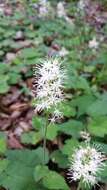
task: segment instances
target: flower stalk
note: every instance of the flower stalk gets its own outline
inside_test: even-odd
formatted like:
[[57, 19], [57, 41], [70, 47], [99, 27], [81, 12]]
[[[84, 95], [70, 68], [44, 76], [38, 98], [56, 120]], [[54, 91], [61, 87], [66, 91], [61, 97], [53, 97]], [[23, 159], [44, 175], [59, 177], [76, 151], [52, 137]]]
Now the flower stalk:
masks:
[[46, 157], [46, 154], [45, 156], [46, 150], [46, 137], [48, 124], [48, 113], [46, 116], [46, 124], [44, 128], [44, 133], [43, 146], [43, 165], [45, 165], [46, 159], [45, 161]]

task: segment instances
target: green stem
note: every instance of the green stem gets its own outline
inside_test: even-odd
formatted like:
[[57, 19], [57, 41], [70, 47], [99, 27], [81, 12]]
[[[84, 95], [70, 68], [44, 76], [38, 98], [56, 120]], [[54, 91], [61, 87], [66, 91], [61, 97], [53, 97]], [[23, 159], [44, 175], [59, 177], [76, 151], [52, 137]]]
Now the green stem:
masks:
[[46, 116], [46, 124], [44, 128], [44, 133], [43, 146], [43, 165], [45, 165], [45, 160], [46, 154], [45, 156], [46, 150], [46, 136], [47, 132], [48, 120], [48, 113]]
[[81, 190], [81, 179], [78, 185], [77, 190]]
[[46, 147], [46, 136], [47, 130], [47, 126], [45, 126], [44, 133], [43, 146], [43, 165], [45, 165], [45, 159]]

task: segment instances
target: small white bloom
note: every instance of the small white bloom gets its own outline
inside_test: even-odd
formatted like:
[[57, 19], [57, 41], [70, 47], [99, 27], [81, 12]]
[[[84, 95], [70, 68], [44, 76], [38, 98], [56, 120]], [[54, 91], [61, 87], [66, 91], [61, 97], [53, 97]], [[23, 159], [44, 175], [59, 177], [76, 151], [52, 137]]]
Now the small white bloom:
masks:
[[69, 23], [68, 24], [72, 25], [72, 27], [74, 27], [74, 23], [73, 19], [72, 19], [67, 16], [65, 16], [65, 20]]
[[101, 152], [100, 152], [94, 147], [92, 147], [88, 144], [86, 144], [86, 147], [81, 147], [75, 150], [75, 152], [72, 156], [71, 163], [68, 174], [70, 179], [76, 181], [81, 180], [82, 178], [82, 183], [90, 185], [94, 185], [97, 184], [98, 180], [98, 174], [104, 169], [104, 165], [103, 160], [104, 162], [104, 157]]
[[66, 47], [62, 47], [60, 51], [59, 50], [59, 54], [62, 58], [63, 57], [69, 54], [68, 50], [66, 49], [64, 48]]
[[[61, 68], [61, 62], [56, 58], [50, 58], [44, 61], [41, 61], [41, 63], [35, 70], [35, 77], [37, 74], [37, 78], [35, 78], [36, 96], [35, 98], [37, 102], [35, 111], [41, 111], [45, 109], [47, 109], [47, 110], [53, 107], [54, 107], [54, 111], [58, 103], [60, 103], [62, 100], [63, 102], [63, 90], [62, 92], [63, 85], [63, 81], [65, 77], [65, 74]], [[56, 114], [58, 117], [58, 112], [53, 113]]]
[[0, 4], [0, 15], [3, 15], [4, 13], [4, 4]]
[[89, 48], [96, 49], [99, 47], [99, 43], [96, 39], [95, 36], [93, 39], [89, 41]]
[[58, 17], [62, 18], [60, 17], [66, 17], [66, 11], [65, 13], [64, 3], [63, 2], [59, 2], [57, 5], [57, 13]]
[[90, 134], [85, 131], [81, 131], [80, 134], [82, 139], [83, 139], [87, 142], [89, 142], [91, 139]]
[[72, 19], [68, 17], [66, 11], [64, 7], [64, 2], [59, 2], [57, 5], [57, 16], [60, 18], [64, 18], [66, 22], [67, 20], [68, 24], [72, 25], [73, 27], [74, 25], [74, 23]]
[[78, 5], [77, 5], [79, 10], [84, 10], [84, 9], [86, 5], [85, 6], [85, 1], [84, 0], [80, 0], [78, 3]]
[[50, 121], [53, 123], [57, 120], [61, 119], [62, 117], [63, 119], [63, 113], [61, 112], [57, 109], [56, 108], [53, 114], [51, 119], [50, 117]]
[[48, 16], [49, 13], [51, 9], [50, 2], [49, 2], [46, 0], [40, 0], [39, 5], [40, 3], [39, 12], [39, 17], [44, 17]]

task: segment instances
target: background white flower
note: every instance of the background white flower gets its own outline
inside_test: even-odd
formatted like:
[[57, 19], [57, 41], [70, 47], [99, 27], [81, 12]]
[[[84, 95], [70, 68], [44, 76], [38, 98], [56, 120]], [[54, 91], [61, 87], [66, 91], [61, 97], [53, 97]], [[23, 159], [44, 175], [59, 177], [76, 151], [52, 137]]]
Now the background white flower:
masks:
[[51, 10], [50, 2], [49, 2], [46, 0], [40, 0], [39, 3], [40, 4], [39, 11], [39, 17], [43, 17], [48, 16], [48, 15]]
[[84, 10], [84, 9], [86, 5], [84, 0], [80, 0], [78, 3], [78, 9], [80, 10]]
[[60, 18], [64, 18], [67, 22], [73, 26], [74, 26], [74, 24], [73, 19], [69, 18], [67, 15], [66, 8], [65, 10], [64, 3], [66, 2], [58, 2], [57, 7], [57, 16]]
[[62, 18], [60, 17], [66, 17], [66, 12], [64, 6], [64, 2], [59, 2], [57, 5], [57, 13], [58, 17]]
[[69, 51], [64, 47], [63, 46], [59, 52], [59, 56], [63, 57], [69, 54]]
[[96, 39], [95, 36], [93, 39], [89, 41], [89, 48], [96, 49], [99, 47], [99, 43]]
[[104, 168], [104, 155], [94, 147], [92, 147], [88, 144], [87, 143], [86, 147], [81, 147], [75, 150], [75, 152], [72, 156], [71, 163], [70, 167], [69, 172], [68, 174], [70, 179], [75, 181], [82, 180], [82, 183], [90, 185], [94, 185], [97, 184], [98, 180], [98, 176], [97, 176]]

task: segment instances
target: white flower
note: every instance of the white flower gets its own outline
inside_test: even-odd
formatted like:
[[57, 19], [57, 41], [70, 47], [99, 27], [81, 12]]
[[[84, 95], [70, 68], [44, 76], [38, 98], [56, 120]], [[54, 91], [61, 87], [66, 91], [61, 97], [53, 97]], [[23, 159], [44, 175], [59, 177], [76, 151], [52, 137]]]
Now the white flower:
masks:
[[84, 10], [84, 9], [86, 5], [85, 6], [85, 1], [84, 0], [80, 0], [78, 3], [78, 9], [80, 10]]
[[57, 5], [57, 16], [60, 18], [64, 18], [70, 25], [74, 26], [74, 23], [72, 19], [68, 17], [66, 11], [64, 7], [64, 2], [59, 2]]
[[66, 49], [64, 48], [66, 47], [62, 47], [60, 51], [59, 50], [59, 54], [62, 58], [63, 57], [69, 54], [68, 50]]
[[53, 118], [50, 118], [51, 123], [54, 123], [55, 121], [60, 119], [63, 118], [63, 113], [61, 112], [57, 109], [55, 109], [53, 114], [52, 117]]
[[65, 77], [65, 73], [64, 72], [62, 68], [61, 70], [61, 62], [56, 58], [50, 58], [44, 61], [41, 61], [41, 63], [35, 70], [35, 77], [37, 74], [37, 78], [35, 78], [36, 96], [35, 98], [36, 100], [37, 101], [35, 110], [36, 112], [41, 111], [46, 109], [47, 110], [53, 107], [54, 107], [54, 111], [56, 107], [62, 100], [63, 102], [63, 90], [62, 92], [63, 85], [63, 81]]
[[39, 17], [44, 17], [48, 15], [51, 9], [50, 2], [49, 2], [46, 0], [40, 0], [39, 4], [40, 2], [39, 13]]
[[66, 17], [66, 11], [65, 13], [64, 3], [63, 2], [59, 2], [57, 5], [57, 13], [58, 17], [62, 18], [60, 17]]
[[99, 44], [100, 43], [96, 40], [95, 36], [93, 39], [89, 41], [89, 48], [96, 49], [98, 48]]
[[4, 4], [0, 3], [0, 15], [3, 15], [4, 13], [5, 7], [4, 3], [2, 3]]
[[81, 137], [82, 138], [87, 142], [89, 142], [91, 139], [90, 134], [85, 131], [81, 131], [80, 133]]
[[92, 147], [88, 144], [86, 144], [86, 147], [81, 147], [75, 150], [75, 152], [72, 156], [71, 163], [68, 174], [70, 179], [75, 181], [82, 180], [82, 183], [90, 185], [94, 185], [97, 184], [98, 180], [98, 174], [104, 169], [104, 165], [103, 160], [104, 162], [104, 157], [100, 151], [99, 151], [94, 147]]
[[72, 19], [67, 16], [65, 16], [65, 20], [69, 23], [68, 24], [72, 25], [72, 27], [74, 27], [74, 23], [73, 19]]

